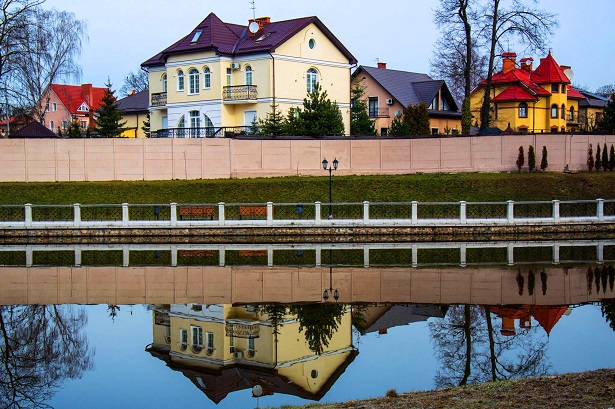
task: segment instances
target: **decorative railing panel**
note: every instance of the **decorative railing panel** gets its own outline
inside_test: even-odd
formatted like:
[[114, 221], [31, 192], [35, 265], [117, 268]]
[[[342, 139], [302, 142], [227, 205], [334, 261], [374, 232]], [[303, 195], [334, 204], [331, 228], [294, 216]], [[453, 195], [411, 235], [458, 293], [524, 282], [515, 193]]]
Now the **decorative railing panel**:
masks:
[[161, 93], [152, 93], [151, 96], [151, 106], [155, 107], [160, 106], [166, 106], [167, 102], [167, 95], [166, 91]]
[[258, 98], [257, 85], [242, 85], [240, 86], [227, 86], [223, 87], [223, 100], [226, 101], [251, 100], [255, 100]]

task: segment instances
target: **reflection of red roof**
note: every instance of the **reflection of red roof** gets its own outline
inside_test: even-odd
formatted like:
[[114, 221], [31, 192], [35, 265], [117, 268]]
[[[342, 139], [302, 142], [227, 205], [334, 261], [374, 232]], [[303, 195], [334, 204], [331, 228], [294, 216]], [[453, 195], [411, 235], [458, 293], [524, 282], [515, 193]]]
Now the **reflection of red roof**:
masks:
[[507, 88], [493, 99], [494, 102], [509, 101], [537, 101], [538, 99], [535, 95], [531, 93], [524, 87], [520, 85], [513, 85]]
[[563, 314], [567, 311], [568, 306], [532, 306], [531, 310], [534, 317], [536, 319], [546, 332], [548, 336], [552, 329], [559, 320]]
[[71, 114], [76, 114], [79, 107], [85, 102], [91, 110], [96, 110], [100, 107], [100, 103], [106, 89], [107, 88], [94, 87], [90, 84], [76, 85], [70, 85], [52, 84], [51, 88]]
[[556, 83], [563, 83], [570, 84], [570, 81], [563, 71], [559, 65], [554, 59], [550, 52], [547, 57], [543, 59], [541, 59], [541, 63], [531, 75], [531, 80], [537, 84]]

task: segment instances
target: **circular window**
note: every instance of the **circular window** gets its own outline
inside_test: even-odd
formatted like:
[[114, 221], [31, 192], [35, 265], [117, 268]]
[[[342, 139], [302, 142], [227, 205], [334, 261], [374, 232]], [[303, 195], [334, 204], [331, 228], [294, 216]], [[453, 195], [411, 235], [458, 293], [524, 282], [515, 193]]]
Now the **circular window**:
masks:
[[309, 47], [310, 49], [314, 49], [316, 44], [316, 43], [314, 39], [310, 39], [309, 42]]
[[315, 379], [318, 377], [318, 371], [315, 369], [314, 368], [311, 372], [311, 376], [314, 380]]

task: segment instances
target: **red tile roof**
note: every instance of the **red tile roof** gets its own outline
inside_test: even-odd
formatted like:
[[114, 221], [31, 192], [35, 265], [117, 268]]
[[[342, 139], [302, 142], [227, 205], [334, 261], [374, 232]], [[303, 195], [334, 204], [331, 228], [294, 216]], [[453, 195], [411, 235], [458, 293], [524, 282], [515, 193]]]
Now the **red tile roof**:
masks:
[[520, 85], [512, 85], [492, 99], [495, 102], [512, 101], [516, 101], [520, 102], [525, 101], [539, 101], [535, 93], [530, 92], [527, 88]]
[[98, 109], [106, 88], [94, 87], [90, 84], [76, 85], [70, 85], [52, 84], [51, 88], [71, 114], [76, 114], [78, 109], [85, 101], [92, 111]]
[[585, 99], [586, 97], [578, 91], [575, 89], [569, 86], [567, 92], [567, 97], [570, 99]]
[[542, 59], [540, 65], [535, 69], [531, 75], [531, 79], [535, 84], [558, 83], [570, 84], [570, 81], [561, 68], [549, 52], [546, 58]]
[[[251, 36], [246, 26], [222, 22], [214, 13], [210, 13], [205, 19], [186, 36], [142, 64], [143, 67], [161, 65], [165, 64], [166, 60], [170, 55], [200, 51], [212, 50], [219, 54], [236, 55], [271, 52], [313, 22], [338, 48], [348, 59], [350, 64], [355, 64], [357, 60], [317, 17], [307, 17], [290, 20], [266, 23], [255, 35]], [[193, 41], [198, 31], [202, 31], [197, 41]]]

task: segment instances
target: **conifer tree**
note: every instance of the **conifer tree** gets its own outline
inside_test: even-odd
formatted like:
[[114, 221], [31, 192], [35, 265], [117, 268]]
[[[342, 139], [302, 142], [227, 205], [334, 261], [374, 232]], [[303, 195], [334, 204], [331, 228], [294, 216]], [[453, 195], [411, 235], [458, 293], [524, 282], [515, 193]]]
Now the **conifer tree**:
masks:
[[543, 146], [542, 152], [542, 156], [541, 161], [540, 168], [544, 173], [548, 167], [548, 155], [546, 146]]
[[516, 161], [517, 169], [518, 167], [518, 171], [520, 174], [522, 167], [523, 167], [525, 162], [524, 151], [523, 146], [520, 146], [519, 149], [518, 157]]
[[71, 123], [66, 131], [66, 135], [70, 138], [79, 138], [83, 136], [81, 130], [81, 129], [77, 121], [76, 117], [73, 117]]
[[327, 97], [327, 92], [322, 90], [321, 86], [317, 83], [312, 92], [309, 92], [307, 98], [304, 98], [303, 110], [299, 111], [299, 117], [301, 124], [305, 131], [305, 135], [312, 136], [339, 135], [344, 135], [345, 129], [341, 112], [338, 106]]
[[351, 135], [355, 135], [376, 136], [375, 121], [371, 120], [367, 109], [368, 107], [366, 100], [363, 98], [365, 91], [365, 86], [358, 82], [351, 90], [351, 98], [353, 102], [350, 112], [351, 112], [351, 122], [350, 131]]
[[469, 97], [464, 99], [462, 106], [462, 119], [461, 117], [462, 134], [467, 135], [471, 134], [472, 119], [472, 115], [471, 110], [470, 101]]
[[612, 143], [610, 150], [609, 161], [609, 171], [611, 171], [615, 170], [615, 147]]
[[610, 100], [604, 110], [602, 119], [599, 125], [602, 129], [609, 131], [612, 133], [615, 131], [615, 94], [613, 94]]
[[403, 115], [399, 111], [391, 123], [389, 131], [389, 135], [394, 136], [405, 136], [410, 134], [409, 126], [403, 119]]
[[295, 136], [302, 135], [306, 135], [305, 128], [304, 130], [303, 124], [300, 118], [301, 112], [301, 108], [291, 107], [287, 113], [286, 117], [284, 121], [284, 126], [285, 134]]
[[595, 162], [595, 167], [598, 172], [601, 169], [602, 165], [602, 160], [601, 149], [599, 144], [597, 144], [597, 150]]
[[594, 167], [593, 148], [592, 144], [589, 144], [588, 150], [587, 153], [587, 166], [590, 173], [592, 171]]
[[112, 85], [109, 78], [101, 101], [101, 104], [96, 113], [97, 114], [95, 131], [99, 134], [99, 137], [106, 138], [119, 137], [122, 133], [122, 129], [126, 122], [120, 122], [122, 119], [122, 113], [118, 108], [116, 99], [114, 95], [114, 91], [111, 90]]
[[530, 145], [528, 151], [528, 164], [529, 172], [533, 172], [536, 168], [536, 162], [535, 151], [533, 145]]
[[603, 148], [601, 161], [603, 170], [604, 171], [606, 172], [609, 166], [609, 162], [607, 146], [606, 143], [605, 143]]
[[263, 135], [274, 136], [284, 135], [284, 117], [278, 109], [278, 105], [271, 104], [271, 111], [266, 114], [266, 119], [258, 121], [259, 125], [259, 130]]
[[150, 113], [148, 112], [146, 116], [146, 119], [142, 122], [143, 126], [140, 128], [143, 130], [145, 137], [149, 138], [151, 134], [150, 131]]
[[431, 133], [430, 122], [429, 116], [426, 104], [422, 101], [417, 107], [415, 111], [417, 131], [417, 135], [428, 135]]

